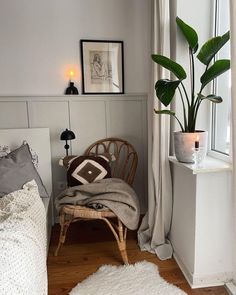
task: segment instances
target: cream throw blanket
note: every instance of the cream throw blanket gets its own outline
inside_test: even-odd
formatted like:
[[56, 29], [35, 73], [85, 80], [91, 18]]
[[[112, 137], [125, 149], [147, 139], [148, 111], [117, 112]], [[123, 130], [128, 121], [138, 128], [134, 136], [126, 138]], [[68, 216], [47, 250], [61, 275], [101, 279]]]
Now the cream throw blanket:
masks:
[[55, 205], [58, 211], [60, 211], [60, 208], [64, 205], [83, 205], [93, 207], [99, 204], [105, 206], [114, 212], [120, 219], [125, 226], [130, 229], [133, 230], [137, 229], [139, 220], [140, 213], [139, 202], [135, 192], [129, 185], [122, 180], [117, 178], [107, 178], [99, 181], [87, 184], [71, 187], [65, 190], [59, 195], [55, 198]]

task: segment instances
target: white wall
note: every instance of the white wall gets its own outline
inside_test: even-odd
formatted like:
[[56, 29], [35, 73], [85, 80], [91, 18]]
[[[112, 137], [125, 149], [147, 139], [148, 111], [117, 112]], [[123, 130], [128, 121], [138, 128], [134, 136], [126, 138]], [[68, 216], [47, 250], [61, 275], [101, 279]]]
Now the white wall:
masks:
[[81, 80], [79, 39], [124, 40], [125, 80], [125, 92], [147, 92], [148, 86], [148, 68], [150, 56], [150, 0], [51, 0], [10, 0], [1, 0], [0, 7], [0, 95], [62, 95], [68, 82], [66, 72], [71, 66], [77, 70], [76, 81], [77, 87]]
[[[150, 56], [150, 28], [151, 0], [35, 0], [0, 0], [0, 114], [0, 128], [21, 128], [45, 126], [50, 128], [52, 152], [54, 192], [58, 193], [58, 188], [61, 181], [65, 181], [65, 173], [58, 165], [58, 158], [64, 154], [63, 144], [59, 139], [61, 131], [67, 127], [72, 128], [78, 135], [78, 139], [72, 144], [76, 153], [82, 153], [87, 145], [98, 139], [108, 136], [120, 136], [128, 139], [137, 147], [140, 159], [139, 168], [141, 173], [136, 182], [136, 187], [145, 204], [146, 192], [145, 152], [147, 145], [145, 138], [146, 128], [146, 97], [144, 93], [148, 91]], [[125, 96], [95, 96], [91, 99], [87, 96], [77, 96], [73, 97], [61, 96], [68, 84], [68, 78], [67, 73], [70, 68], [76, 70], [75, 84], [81, 90], [81, 78], [80, 39], [107, 40], [124, 40], [124, 51], [125, 93], [133, 93]], [[88, 129], [88, 122], [96, 121], [92, 127]], [[145, 136], [140, 137], [141, 132]]]

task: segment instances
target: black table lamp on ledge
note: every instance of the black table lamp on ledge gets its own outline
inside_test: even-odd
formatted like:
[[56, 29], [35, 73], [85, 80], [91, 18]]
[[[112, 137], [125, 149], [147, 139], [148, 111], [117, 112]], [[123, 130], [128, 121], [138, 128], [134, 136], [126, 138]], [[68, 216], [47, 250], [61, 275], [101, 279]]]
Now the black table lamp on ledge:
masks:
[[74, 86], [74, 82], [71, 82], [70, 80], [69, 85], [66, 89], [65, 92], [66, 95], [78, 95], [78, 89]]
[[60, 140], [65, 140], [66, 142], [65, 146], [64, 147], [66, 150], [66, 156], [68, 156], [68, 150], [69, 148], [68, 141], [71, 140], [75, 139], [75, 135], [70, 129], [69, 131], [66, 127], [66, 130], [62, 132], [60, 136]]
[[80, 94], [78, 93], [78, 89], [74, 86], [74, 82], [72, 82], [72, 79], [76, 78], [75, 77], [75, 70], [71, 69], [70, 70], [68, 74], [69, 74], [69, 84], [65, 91], [65, 94], [68, 95], [76, 95]]

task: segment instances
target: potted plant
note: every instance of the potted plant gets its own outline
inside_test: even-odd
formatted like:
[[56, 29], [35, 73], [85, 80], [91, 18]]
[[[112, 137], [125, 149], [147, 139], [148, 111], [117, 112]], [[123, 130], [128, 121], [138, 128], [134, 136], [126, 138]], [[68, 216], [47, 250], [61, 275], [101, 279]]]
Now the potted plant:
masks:
[[[174, 77], [173, 79], [161, 79], [156, 82], [155, 87], [157, 97], [162, 104], [167, 107], [175, 96], [176, 90], [178, 90], [183, 110], [183, 121], [182, 123], [173, 111], [168, 109], [154, 110], [156, 114], [165, 114], [173, 116], [177, 120], [181, 130], [180, 132], [175, 132], [174, 137], [175, 153], [178, 160], [182, 162], [193, 162], [193, 153], [194, 143], [201, 146], [206, 145], [206, 133], [196, 129], [196, 121], [200, 107], [203, 101], [209, 101], [213, 103], [220, 103], [223, 101], [221, 97], [213, 93], [204, 94], [205, 87], [217, 77], [230, 69], [230, 59], [225, 59], [215, 60], [215, 57], [219, 50], [223, 47], [230, 37], [229, 31], [224, 34], [225, 35], [215, 37], [207, 41], [198, 51], [198, 35], [195, 30], [178, 17], [177, 16], [176, 22], [187, 42], [189, 47], [189, 56], [190, 70], [189, 74], [190, 86], [190, 91], [188, 92], [184, 84], [184, 80], [188, 78], [185, 69], [178, 63], [165, 56], [157, 54], [152, 54], [152, 60], [156, 63], [170, 71]], [[195, 61], [196, 57], [199, 61], [205, 65], [204, 71], [200, 78], [200, 88], [197, 93], [195, 90], [195, 82], [196, 77], [195, 72]], [[197, 50], [198, 52], [197, 56], [195, 57]]]

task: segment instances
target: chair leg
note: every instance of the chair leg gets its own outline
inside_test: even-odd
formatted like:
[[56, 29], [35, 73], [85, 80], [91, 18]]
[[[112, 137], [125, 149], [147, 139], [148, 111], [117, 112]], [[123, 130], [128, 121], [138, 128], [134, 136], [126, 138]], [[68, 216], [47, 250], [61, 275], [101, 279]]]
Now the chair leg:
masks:
[[57, 256], [59, 251], [62, 244], [64, 244], [66, 237], [67, 231], [73, 218], [74, 217], [70, 215], [68, 220], [66, 220], [66, 213], [62, 212], [60, 215], [60, 225], [61, 227], [59, 239], [57, 247], [55, 251], [54, 256]]
[[125, 265], [128, 265], [129, 263], [127, 254], [126, 245], [126, 241], [122, 242], [119, 242], [118, 245], [121, 255], [123, 261]]
[[115, 224], [110, 221], [106, 218], [100, 218], [104, 221], [105, 221], [111, 230], [116, 239], [121, 256], [123, 261], [125, 265], [129, 264], [128, 259], [126, 248], [126, 239], [127, 229], [117, 217], [118, 223], [119, 224]]
[[121, 255], [123, 261], [125, 265], [129, 264], [127, 253], [126, 246], [126, 237], [127, 229], [118, 218], [118, 225], [119, 241], [117, 240], [118, 245]]

